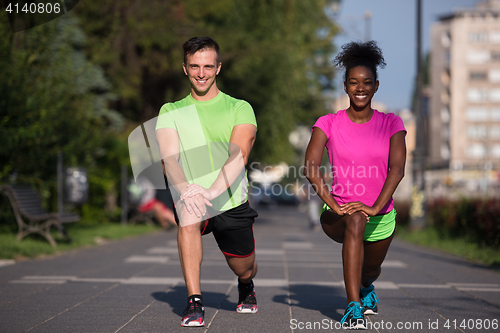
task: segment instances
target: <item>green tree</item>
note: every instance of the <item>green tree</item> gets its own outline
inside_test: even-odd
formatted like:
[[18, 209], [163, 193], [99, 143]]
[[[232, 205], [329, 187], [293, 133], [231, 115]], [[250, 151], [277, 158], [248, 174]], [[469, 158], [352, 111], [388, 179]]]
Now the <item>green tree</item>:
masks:
[[[89, 62], [82, 50], [85, 42], [85, 35], [78, 25], [78, 19], [70, 13], [48, 23], [22, 32], [12, 33], [5, 15], [0, 17], [0, 32], [3, 37], [0, 42], [0, 55], [1, 59], [0, 76], [0, 140], [2, 144], [0, 148], [0, 178], [4, 181], [16, 174], [18, 182], [37, 184], [46, 198], [55, 190], [57, 152], [62, 151], [66, 166], [75, 165], [88, 167], [91, 181], [91, 203], [103, 205], [104, 195], [99, 195], [103, 186], [110, 192], [119, 178], [119, 166], [115, 172], [108, 171], [126, 157], [126, 146], [117, 141], [118, 130], [124, 125], [124, 119], [118, 112], [108, 109], [109, 102], [112, 97], [109, 92], [110, 85], [101, 68]], [[109, 176], [104, 186], [99, 178], [102, 174]], [[54, 203], [55, 194], [49, 202]]]
[[308, 1], [288, 0], [214, 0], [210, 1], [194, 0], [177, 1], [171, 0], [150, 0], [147, 5], [138, 0], [105, 0], [97, 2], [84, 2], [75, 9], [90, 40], [87, 51], [93, 61], [103, 66], [119, 96], [114, 107], [128, 118], [141, 122], [155, 117], [162, 104], [185, 97], [189, 91], [189, 85], [182, 71], [182, 43], [193, 36], [209, 35], [215, 38], [221, 46], [223, 68], [217, 82], [221, 89], [232, 96], [250, 101], [256, 112], [259, 130], [251, 159], [266, 163], [289, 162], [293, 159], [294, 151], [288, 141], [288, 135], [297, 124], [312, 125], [315, 118], [326, 113], [323, 90], [328, 89], [334, 72], [328, 60], [333, 52], [332, 39], [338, 29], [325, 13], [325, 9], [333, 0]]

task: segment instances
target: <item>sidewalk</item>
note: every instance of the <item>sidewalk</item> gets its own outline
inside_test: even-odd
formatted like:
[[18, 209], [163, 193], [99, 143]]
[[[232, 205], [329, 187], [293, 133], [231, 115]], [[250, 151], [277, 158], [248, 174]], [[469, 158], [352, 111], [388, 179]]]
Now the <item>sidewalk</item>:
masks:
[[[259, 312], [253, 315], [236, 314], [237, 292], [236, 281], [211, 235], [204, 236], [204, 261], [202, 267], [202, 291], [206, 307], [205, 328], [182, 328], [179, 323], [186, 304], [186, 294], [177, 253], [175, 232], [164, 232], [75, 251], [50, 258], [26, 261], [0, 267], [0, 332], [198, 332], [289, 332], [336, 331], [346, 305], [342, 276], [341, 246], [328, 239], [324, 233], [309, 230], [306, 216], [293, 208], [279, 208], [274, 210], [257, 209], [260, 215], [254, 226], [259, 271], [255, 281]], [[378, 316], [369, 316], [369, 332], [498, 332], [500, 324], [500, 273], [467, 262], [452, 256], [414, 246], [395, 240], [388, 253], [381, 276], [375, 284], [380, 301]]]

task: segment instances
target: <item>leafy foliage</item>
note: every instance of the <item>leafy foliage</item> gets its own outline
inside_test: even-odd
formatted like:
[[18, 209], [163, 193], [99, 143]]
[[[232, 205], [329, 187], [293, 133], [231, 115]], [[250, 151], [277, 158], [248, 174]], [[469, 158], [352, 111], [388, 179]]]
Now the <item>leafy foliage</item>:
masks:
[[430, 203], [428, 208], [430, 220], [433, 227], [437, 228], [441, 233], [457, 237], [457, 236], [466, 237], [470, 240], [482, 245], [492, 246], [500, 248], [500, 200], [496, 198], [488, 199], [463, 199], [455, 201], [440, 199]]
[[163, 103], [184, 98], [189, 92], [189, 85], [182, 71], [182, 43], [194, 36], [208, 35], [216, 39], [221, 47], [223, 68], [218, 78], [218, 85], [225, 92], [235, 97], [249, 101], [256, 112], [259, 130], [251, 159], [266, 163], [274, 163], [292, 160], [294, 152], [288, 141], [288, 134], [300, 123], [311, 125], [315, 118], [325, 113], [323, 90], [328, 89], [333, 73], [328, 59], [333, 51], [332, 38], [338, 29], [325, 13], [325, 8], [333, 0], [311, 1], [283, 0], [215, 0], [210, 2], [198, 0], [175, 1], [151, 0], [146, 7], [140, 0], [119, 1], [115, 0], [105, 0], [97, 2], [86, 2], [76, 8], [83, 26], [91, 41], [87, 50], [90, 57], [104, 68], [120, 96], [114, 107], [127, 117], [141, 122], [155, 117]]
[[[66, 14], [58, 19], [34, 28], [13, 34], [9, 30], [9, 24], [5, 15], [0, 20], [0, 30], [3, 37], [0, 43], [1, 66], [0, 71], [0, 140], [2, 144], [0, 148], [0, 179], [8, 182], [13, 175], [18, 175], [17, 182], [36, 184], [49, 204], [54, 205], [55, 191], [57, 152], [62, 151], [66, 166], [77, 165], [87, 167], [90, 172], [109, 174], [112, 169], [126, 158], [126, 145], [116, 141], [117, 131], [124, 125], [124, 119], [118, 112], [108, 109], [108, 103], [112, 97], [109, 92], [110, 84], [101, 68], [89, 62], [82, 50], [85, 40], [84, 32], [78, 27], [78, 19], [70, 14]], [[109, 178], [106, 185], [91, 182], [91, 191], [103, 186], [107, 191], [116, 182], [117, 176]], [[92, 200], [104, 201], [103, 197], [91, 196]]]

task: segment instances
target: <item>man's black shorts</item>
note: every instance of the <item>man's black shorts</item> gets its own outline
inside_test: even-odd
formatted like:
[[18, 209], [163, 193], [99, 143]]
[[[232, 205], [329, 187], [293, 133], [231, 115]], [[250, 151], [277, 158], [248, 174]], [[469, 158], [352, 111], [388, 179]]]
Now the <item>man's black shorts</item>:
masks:
[[[212, 217], [205, 221], [205, 226], [202, 232], [202, 235], [213, 233], [220, 250], [226, 255], [236, 257], [247, 257], [254, 253], [255, 248], [255, 244], [253, 232], [253, 224], [258, 214], [254, 209], [252, 209], [247, 201], [239, 206]], [[176, 223], [179, 224], [179, 222], [176, 211], [174, 210]], [[207, 206], [208, 211], [211, 210]]]

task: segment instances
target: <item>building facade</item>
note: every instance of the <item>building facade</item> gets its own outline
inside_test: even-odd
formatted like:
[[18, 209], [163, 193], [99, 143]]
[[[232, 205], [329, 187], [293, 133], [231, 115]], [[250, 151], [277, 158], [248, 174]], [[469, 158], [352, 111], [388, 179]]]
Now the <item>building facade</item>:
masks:
[[476, 8], [455, 10], [453, 14], [441, 17], [431, 30], [430, 99], [428, 125], [428, 162], [432, 168], [449, 168], [453, 170], [481, 169], [498, 170], [500, 166], [500, 0], [490, 0], [478, 4]]

